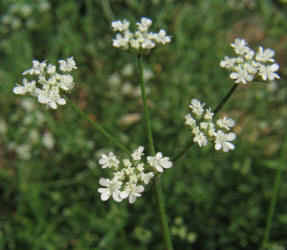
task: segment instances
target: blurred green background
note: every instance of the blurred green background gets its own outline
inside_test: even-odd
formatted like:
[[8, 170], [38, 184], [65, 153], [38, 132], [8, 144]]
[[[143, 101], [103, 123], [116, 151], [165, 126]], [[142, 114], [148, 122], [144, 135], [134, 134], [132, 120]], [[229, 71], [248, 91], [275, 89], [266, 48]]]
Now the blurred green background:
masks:
[[[222, 110], [220, 116], [227, 114], [236, 120], [236, 150], [228, 153], [215, 152], [212, 145], [206, 148], [193, 147], [173, 168], [165, 172], [162, 180], [170, 228], [175, 249], [257, 249], [262, 242], [275, 171], [278, 166], [287, 120], [287, 87], [286, 83], [287, 67], [287, 0], [270, 1], [204, 0], [185, 1], [159, 0], [142, 1], [138, 0], [64, 0], [1, 0], [0, 5], [0, 249], [49, 249], [162, 249], [160, 226], [156, 216], [152, 190], [150, 186], [134, 205], [112, 201], [102, 202], [97, 191], [99, 178], [106, 175], [97, 163], [101, 153], [111, 150], [125, 156], [77, 116], [68, 105], [49, 111], [32, 98], [14, 95], [11, 88], [22, 81], [22, 72], [31, 67], [31, 59], [46, 60], [54, 64], [59, 60], [73, 55], [79, 69], [73, 73], [77, 84], [70, 95], [71, 99], [93, 119], [119, 138], [131, 149], [147, 143], [141, 115], [141, 102], [139, 94], [135, 55], [112, 48], [113, 33], [110, 26], [111, 21], [125, 18], [134, 23], [144, 16], [152, 18], [154, 31], [164, 27], [173, 39], [169, 45], [156, 49], [145, 58], [145, 77], [148, 83], [152, 123], [157, 150], [170, 157], [186, 139], [189, 133], [184, 124], [184, 116], [188, 111], [188, 104], [192, 98], [197, 98], [214, 108], [232, 85], [227, 73], [219, 67], [220, 60], [226, 55], [232, 55], [230, 44], [236, 37], [244, 38], [255, 50], [259, 45], [276, 50], [276, 59], [280, 66], [281, 80], [265, 84], [249, 84], [238, 88], [232, 98]], [[284, 169], [272, 231], [270, 249], [284, 249], [287, 244], [287, 192], [286, 169]]]

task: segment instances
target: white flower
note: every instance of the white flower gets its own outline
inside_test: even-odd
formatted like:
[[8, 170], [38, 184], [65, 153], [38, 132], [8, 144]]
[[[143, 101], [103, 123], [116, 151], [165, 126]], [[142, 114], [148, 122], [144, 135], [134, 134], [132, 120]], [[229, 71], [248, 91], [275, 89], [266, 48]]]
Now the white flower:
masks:
[[115, 178], [116, 179], [109, 180], [111, 179], [100, 178], [99, 182], [103, 187], [107, 187], [105, 188], [100, 188], [99, 187], [98, 192], [101, 193], [101, 200], [105, 201], [109, 199], [112, 196], [115, 201], [119, 202], [122, 201], [120, 187], [121, 189], [122, 182]]
[[224, 153], [225, 152], [228, 152], [230, 150], [234, 150], [234, 145], [229, 142], [235, 140], [236, 136], [234, 133], [225, 134], [223, 131], [219, 130], [220, 131], [217, 131], [215, 142], [215, 149], [218, 150], [222, 149]]
[[148, 49], [147, 50], [151, 49], [155, 47], [155, 44], [152, 40], [146, 39], [145, 40], [142, 44], [142, 48], [144, 49]]
[[209, 108], [205, 110], [205, 112], [204, 119], [210, 121], [208, 120], [212, 120], [214, 115], [214, 114], [211, 110], [211, 108]]
[[190, 115], [192, 114], [187, 114], [185, 117], [185, 124], [190, 126], [193, 127], [196, 125], [196, 120]]
[[73, 77], [70, 75], [60, 75], [59, 77], [60, 81], [59, 84], [60, 88], [61, 88], [66, 91], [71, 90], [73, 88], [75, 83], [73, 81]]
[[34, 80], [30, 82], [25, 78], [23, 80], [23, 86], [17, 84], [17, 86], [13, 88], [13, 92], [16, 94], [18, 94], [23, 95], [27, 93], [34, 94], [34, 93], [36, 89], [36, 82]]
[[221, 61], [220, 64], [221, 67], [226, 68], [228, 69], [233, 67], [235, 65], [236, 61], [236, 60], [235, 58], [231, 58], [227, 56], [226, 57], [225, 55], [224, 60]]
[[132, 164], [129, 159], [124, 159], [123, 162], [124, 166], [127, 167], [131, 167], [132, 165]]
[[134, 150], [132, 154], [131, 155], [134, 161], [138, 161], [141, 160], [141, 156], [144, 155], [143, 150], [144, 152], [144, 148], [143, 146], [139, 146], [138, 149]]
[[218, 119], [216, 123], [220, 128], [225, 128], [226, 130], [230, 130], [230, 128], [235, 126], [235, 122], [234, 120], [230, 118], [225, 117], [222, 119]]
[[272, 58], [275, 54], [275, 51], [271, 49], [269, 49], [269, 48], [264, 51], [263, 47], [261, 46], [260, 45], [259, 50], [256, 55], [256, 59], [257, 61], [266, 62], [272, 62], [276, 61]]
[[244, 55], [246, 53], [250, 50], [248, 46], [247, 45], [246, 41], [244, 39], [236, 38], [233, 44], [232, 42], [231, 45], [234, 49], [236, 53], [240, 55]]
[[139, 174], [139, 178], [145, 185], [149, 184], [150, 180], [154, 177], [154, 173], [153, 172], [150, 172], [146, 173], [141, 173]]
[[122, 170], [120, 171], [116, 171], [114, 174], [114, 178], [120, 180], [120, 181], [124, 180], [125, 176], [125, 172]]
[[241, 65], [240, 66], [236, 66], [235, 68], [236, 72], [232, 72], [230, 75], [231, 80], [232, 79], [235, 79], [235, 83], [241, 83], [246, 84], [248, 80], [249, 81], [252, 81], [254, 77], [253, 76], [253, 75], [248, 74], [248, 71], [244, 70], [246, 69], [243, 69]]
[[163, 29], [161, 29], [158, 34], [155, 34], [154, 38], [158, 43], [163, 44], [169, 43], [171, 41], [171, 37], [166, 35], [166, 31]]
[[137, 171], [142, 172], [144, 171], [144, 164], [142, 163], [138, 164], [136, 167]]
[[60, 70], [64, 72], [69, 72], [73, 70], [73, 69], [77, 69], [76, 64], [73, 58], [74, 57], [70, 57], [65, 60], [60, 60], [58, 61], [60, 65]]
[[135, 173], [135, 168], [133, 167], [127, 167], [123, 169], [123, 170], [127, 176], [131, 175]]
[[192, 99], [191, 101], [191, 105], [188, 106], [192, 109], [192, 112], [198, 117], [196, 118], [200, 118], [202, 115], [204, 111], [204, 108], [203, 108], [205, 105], [205, 103], [201, 103], [200, 101], [196, 99]]
[[[24, 87], [17, 84], [13, 89], [14, 94], [29, 94], [37, 97], [38, 101], [43, 104], [47, 104], [48, 108], [56, 109], [58, 105], [66, 105], [66, 100], [61, 95], [61, 91], [66, 91], [71, 90], [74, 86], [73, 77], [68, 74], [63, 75], [56, 72], [56, 66], [51, 64], [47, 65], [45, 61], [41, 63], [37, 60], [33, 60], [33, 67], [30, 69], [23, 72], [24, 75], [28, 74], [32, 75], [36, 75], [38, 79], [33, 81], [29, 82], [24, 77], [23, 82]], [[59, 60], [61, 71], [70, 71], [77, 68], [73, 56], [64, 60]]]
[[142, 16], [141, 21], [140, 23], [136, 23], [136, 26], [137, 24], [139, 30], [142, 32], [146, 32], [148, 30], [152, 23], [152, 20], [148, 18], [144, 17], [143, 18]]
[[125, 20], [123, 20], [123, 22], [119, 20], [115, 21], [113, 21], [111, 25], [112, 25], [113, 31], [120, 31], [120, 32], [128, 30], [130, 23], [129, 21]]
[[99, 164], [102, 165], [102, 168], [111, 168], [113, 167], [118, 168], [119, 164], [119, 161], [115, 155], [111, 152], [107, 155], [103, 154], [101, 155], [101, 159], [99, 160]]
[[56, 66], [51, 64], [50, 63], [47, 67], [47, 69], [46, 69], [48, 74], [54, 74], [56, 71]]
[[169, 157], [162, 157], [162, 153], [160, 152], [159, 152], [154, 156], [148, 156], [147, 158], [148, 164], [159, 172], [163, 172], [163, 168], [171, 168], [173, 164], [172, 163], [169, 159]]
[[124, 47], [122, 48], [128, 49], [128, 44], [129, 40], [128, 36], [122, 36], [121, 34], [117, 34], [116, 37], [116, 39], [113, 39], [113, 46], [117, 48]]
[[55, 141], [51, 133], [47, 132], [43, 135], [42, 142], [42, 143], [47, 149], [51, 150], [54, 147]]
[[262, 66], [259, 69], [259, 74], [262, 78], [264, 80], [274, 80], [275, 78], [280, 79], [280, 76], [276, 73], [274, 72], [277, 71], [279, 69], [279, 65], [276, 63], [273, 64], [269, 66], [260, 65]]
[[205, 136], [203, 132], [198, 132], [200, 133], [196, 133], [194, 139], [192, 140], [200, 146], [200, 147], [205, 146], [206, 146], [208, 141], [206, 136]]
[[134, 203], [136, 200], [136, 198], [141, 196], [141, 194], [144, 190], [144, 186], [140, 185], [137, 186], [136, 183], [131, 182], [127, 182], [125, 186], [124, 192], [123, 190], [121, 193], [121, 199], [125, 199], [125, 198], [129, 197], [129, 203]]
[[152, 23], [151, 19], [143, 17], [140, 22], [136, 23], [137, 25], [137, 30], [133, 33], [128, 30], [129, 26], [129, 22], [125, 19], [123, 22], [119, 21], [113, 21], [111, 25], [112, 25], [113, 31], [118, 31], [121, 33], [117, 33], [115, 39], [113, 39], [113, 46], [117, 48], [130, 49], [139, 50], [143, 49], [144, 50], [149, 50], [153, 48], [158, 44], [163, 45], [171, 41], [171, 37], [166, 34], [166, 30], [162, 29], [157, 33], [151, 32], [147, 32]]
[[41, 64], [38, 60], [34, 60], [32, 61], [33, 65], [32, 68], [27, 70], [22, 73], [24, 75], [28, 74], [33, 75], [38, 75], [43, 73], [46, 66], [46, 62], [44, 60]]

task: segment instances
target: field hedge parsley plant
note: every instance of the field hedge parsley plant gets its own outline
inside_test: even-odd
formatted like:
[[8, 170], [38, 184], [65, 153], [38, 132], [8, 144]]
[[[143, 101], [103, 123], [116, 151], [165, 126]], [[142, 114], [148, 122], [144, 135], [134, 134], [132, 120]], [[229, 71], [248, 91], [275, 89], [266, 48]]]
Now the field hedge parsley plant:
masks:
[[72, 56], [64, 60], [59, 60], [59, 72], [55, 65], [33, 60], [33, 67], [23, 72], [23, 76], [30, 76], [31, 80], [23, 78], [23, 85], [17, 85], [13, 89], [13, 93], [21, 95], [29, 94], [36, 97], [40, 103], [45, 104], [48, 108], [57, 109], [58, 105], [64, 105], [69, 102], [72, 109], [91, 124], [95, 129], [127, 154], [128, 158], [120, 159], [112, 152], [102, 154], [98, 164], [104, 169], [109, 169], [108, 174], [111, 178], [99, 178], [100, 186], [98, 190], [103, 201], [107, 201], [112, 197], [117, 203], [127, 199], [133, 204], [142, 194], [148, 184], [153, 181], [154, 193], [160, 221], [164, 245], [166, 249], [172, 249], [172, 244], [170, 236], [164, 202], [163, 193], [161, 189], [161, 174], [164, 170], [172, 167], [179, 157], [185, 154], [192, 145], [196, 144], [200, 147], [206, 146], [209, 140], [213, 142], [215, 150], [226, 152], [236, 149], [232, 142], [236, 139], [235, 133], [231, 132], [231, 128], [235, 126], [235, 121], [225, 116], [222, 118], [214, 119], [218, 112], [231, 96], [238, 85], [260, 79], [266, 81], [280, 78], [276, 72], [279, 68], [273, 57], [275, 53], [272, 49], [264, 49], [260, 46], [257, 52], [248, 47], [246, 41], [238, 38], [231, 44], [237, 56], [231, 58], [227, 56], [220, 62], [220, 66], [231, 71], [230, 78], [236, 81], [233, 86], [215, 109], [206, 108], [205, 104], [194, 98], [189, 106], [191, 112], [185, 116], [185, 123], [191, 130], [191, 138], [183, 145], [179, 149], [174, 156], [170, 158], [155, 150], [147, 102], [145, 81], [143, 63], [143, 56], [149, 52], [158, 45], [164, 45], [171, 42], [171, 36], [167, 35], [165, 29], [160, 29], [158, 33], [149, 31], [152, 20], [143, 16], [136, 25], [137, 29], [133, 33], [129, 29], [131, 23], [127, 20], [118, 20], [111, 23], [112, 28], [116, 35], [112, 42], [115, 48], [132, 51], [138, 59], [138, 70], [144, 117], [148, 143], [149, 155], [145, 158], [144, 147], [140, 146], [132, 152], [116, 138], [97, 123], [92, 120], [65, 96], [60, 95], [64, 92], [70, 92], [74, 85], [73, 77], [69, 74], [73, 70], [78, 68]]

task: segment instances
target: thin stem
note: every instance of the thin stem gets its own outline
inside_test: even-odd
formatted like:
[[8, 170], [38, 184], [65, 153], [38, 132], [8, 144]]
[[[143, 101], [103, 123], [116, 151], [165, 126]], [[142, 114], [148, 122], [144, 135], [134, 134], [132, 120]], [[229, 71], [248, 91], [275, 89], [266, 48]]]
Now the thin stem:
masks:
[[284, 142], [284, 144], [281, 150], [280, 157], [278, 165], [275, 176], [274, 183], [270, 205], [268, 213], [267, 221], [264, 233], [263, 243], [262, 244], [261, 249], [266, 249], [268, 246], [273, 220], [276, 206], [276, 204], [279, 192], [279, 189], [281, 181], [281, 176], [282, 170], [287, 159], [286, 153], [287, 149], [287, 133], [286, 131]]
[[[170, 235], [164, 201], [163, 193], [161, 187], [161, 177], [162, 176], [158, 175], [153, 179], [153, 185], [155, 194], [157, 210], [158, 210], [159, 218], [160, 219], [162, 235], [165, 247], [166, 250], [171, 250], [173, 249]], [[151, 155], [155, 155], [155, 149], [153, 141], [149, 111], [147, 103], [146, 95], [145, 90], [145, 85], [143, 77], [143, 71], [142, 56], [138, 54], [138, 63], [140, 82], [142, 97], [144, 111], [144, 115], [147, 135], [149, 144], [149, 147]]]
[[148, 106], [147, 103], [146, 94], [145, 85], [143, 77], [143, 71], [142, 56], [140, 55], [138, 55], [138, 61], [139, 73], [141, 90], [143, 106], [144, 110], [144, 114], [146, 129], [148, 140], [150, 152], [153, 156], [155, 153], [154, 143], [153, 141], [151, 125], [150, 119]]
[[66, 97], [65, 98], [68, 103], [69, 103], [73, 110], [77, 112], [82, 118], [90, 123], [97, 131], [103, 135], [114, 144], [119, 148], [126, 152], [126, 153], [130, 154], [130, 150], [125, 147], [122, 143], [108, 132], [98, 124], [91, 119], [91, 118], [78, 108], [78, 106], [73, 103]]
[[224, 97], [222, 100], [217, 106], [214, 111], [215, 116], [216, 115], [227, 101], [231, 96], [236, 89], [239, 85], [240, 84], [233, 84], [233, 85], [229, 91]]
[[[172, 158], [172, 161], [175, 162], [188, 151], [188, 149], [194, 145], [193, 138], [193, 136], [191, 136], [186, 142], [185, 144], [180, 147], [180, 148], [175, 154]], [[214, 111], [214, 115], [216, 115], [221, 109], [234, 92], [235, 90], [239, 85], [240, 84], [233, 84], [233, 85], [229, 91], [224, 97], [221, 101], [217, 106]]]

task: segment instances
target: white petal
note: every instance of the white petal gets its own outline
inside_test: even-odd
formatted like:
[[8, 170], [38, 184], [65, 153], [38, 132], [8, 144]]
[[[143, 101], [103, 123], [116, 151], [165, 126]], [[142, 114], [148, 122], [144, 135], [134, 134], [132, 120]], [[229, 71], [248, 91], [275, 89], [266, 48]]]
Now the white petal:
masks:
[[110, 191], [105, 191], [107, 192], [102, 193], [101, 198], [101, 200], [105, 201], [109, 199], [111, 195]]
[[16, 94], [21, 94], [22, 95], [26, 93], [25, 89], [23, 87], [19, 86], [20, 87], [15, 87], [13, 88], [13, 92]]
[[134, 195], [130, 195], [129, 198], [129, 203], [134, 203], [136, 200], [136, 196]]
[[57, 101], [58, 104], [61, 105], [65, 105], [66, 104], [66, 100], [63, 98], [59, 98]]
[[100, 185], [107, 187], [108, 187], [110, 183], [109, 179], [102, 178], [101, 177], [99, 181]]

